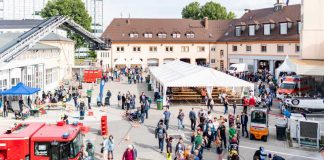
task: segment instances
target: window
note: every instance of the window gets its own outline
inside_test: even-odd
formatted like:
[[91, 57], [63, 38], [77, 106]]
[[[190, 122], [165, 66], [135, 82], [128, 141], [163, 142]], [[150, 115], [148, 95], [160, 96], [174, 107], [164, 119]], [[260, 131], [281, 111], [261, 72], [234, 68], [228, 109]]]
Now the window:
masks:
[[214, 64], [215, 63], [215, 59], [211, 59], [211, 63]]
[[287, 33], [288, 27], [288, 23], [284, 22], [286, 23], [280, 23], [280, 34], [282, 35], [286, 35]]
[[190, 33], [186, 33], [186, 37], [189, 38], [194, 38], [195, 36], [196, 35], [192, 32], [188, 32]]
[[189, 46], [182, 46], [181, 48], [181, 52], [189, 52]]
[[261, 52], [267, 52], [267, 46], [265, 45], [261, 45]]
[[222, 60], [220, 60], [220, 70], [223, 71], [224, 69], [224, 61]]
[[297, 25], [298, 29], [298, 31], [297, 31], [299, 35], [301, 33], [302, 29], [302, 24], [299, 20], [297, 23], [298, 27]]
[[264, 35], [270, 35], [271, 33], [271, 24], [264, 24]]
[[40, 142], [36, 142], [35, 145], [35, 155], [38, 156], [49, 156], [49, 145], [50, 147], [49, 143]]
[[20, 82], [20, 78], [12, 78], [11, 81], [11, 85], [14, 86], [19, 82]]
[[46, 83], [47, 85], [52, 83], [52, 69], [46, 69]]
[[232, 51], [234, 52], [238, 52], [236, 51], [238, 50], [236, 45], [233, 45], [232, 47]]
[[141, 51], [141, 47], [135, 46], [134, 48], [133, 46], [133, 51], [136, 52], [140, 52]]
[[139, 37], [138, 33], [130, 33], [130, 38], [138, 38]]
[[277, 52], [284, 52], [284, 46], [282, 45], [277, 45]]
[[255, 36], [255, 25], [249, 25], [249, 36]]
[[211, 49], [212, 52], [215, 52], [216, 50], [215, 46], [214, 48], [213, 46]]
[[150, 52], [157, 52], [157, 47], [155, 46], [150, 46], [149, 49]]
[[220, 56], [223, 57], [224, 55], [224, 50], [220, 50]]
[[295, 52], [300, 52], [300, 46], [301, 45], [297, 44], [295, 46]]
[[152, 33], [145, 33], [144, 36], [146, 38], [152, 38], [153, 34], [152, 36]]
[[198, 46], [197, 48], [198, 52], [204, 52], [205, 51], [205, 47], [203, 46]]
[[235, 36], [241, 36], [242, 27], [240, 26], [236, 26], [235, 29]]
[[179, 33], [173, 33], [172, 36], [172, 38], [180, 38], [181, 36], [181, 34]]
[[251, 50], [252, 47], [249, 45], [246, 46], [246, 51], [249, 52], [251, 52], [252, 48]]
[[173, 47], [171, 46], [166, 46], [165, 50], [167, 51], [165, 52], [173, 52]]
[[124, 52], [124, 47], [120, 46], [121, 47], [117, 47], [117, 50], [116, 48], [117, 52]]
[[166, 38], [166, 34], [164, 33], [159, 33], [158, 36], [158, 38]]

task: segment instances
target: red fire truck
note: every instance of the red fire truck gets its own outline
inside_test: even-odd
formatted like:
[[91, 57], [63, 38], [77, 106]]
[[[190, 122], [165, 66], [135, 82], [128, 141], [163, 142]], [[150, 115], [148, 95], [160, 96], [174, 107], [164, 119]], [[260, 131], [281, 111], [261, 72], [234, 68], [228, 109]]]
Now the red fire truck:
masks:
[[81, 131], [83, 127], [81, 123], [66, 124], [62, 121], [56, 124], [34, 123], [19, 124], [15, 127], [6, 131], [4, 134], [0, 135], [0, 160], [78, 160], [82, 158], [83, 144], [83, 138]]
[[307, 93], [310, 94], [314, 91], [315, 87], [315, 79], [309, 76], [288, 76], [282, 83], [280, 87], [278, 89], [278, 98], [284, 98], [281, 96], [288, 95], [297, 95], [301, 96]]

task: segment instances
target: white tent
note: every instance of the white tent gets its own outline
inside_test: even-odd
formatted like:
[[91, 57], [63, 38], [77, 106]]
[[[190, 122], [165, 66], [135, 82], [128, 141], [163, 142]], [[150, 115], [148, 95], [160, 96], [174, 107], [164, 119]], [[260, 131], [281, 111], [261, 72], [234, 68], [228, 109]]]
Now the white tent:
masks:
[[125, 59], [126, 58], [119, 57], [114, 63], [114, 65], [127, 65], [127, 63]]
[[250, 89], [254, 90], [254, 84], [245, 81], [224, 73], [213, 69], [199, 66], [183, 62], [176, 60], [177, 61], [170, 62], [159, 67], [150, 69], [151, 76], [153, 80], [153, 83], [159, 82], [163, 87], [163, 101], [165, 105], [166, 99], [165, 94], [166, 96], [167, 87], [206, 87], [209, 95], [211, 95], [212, 89], [214, 87], [232, 87], [230, 88], [239, 87], [247, 87]]
[[288, 56], [289, 55], [287, 55], [284, 61], [276, 70], [276, 75], [277, 79], [279, 77], [279, 73], [282, 72], [296, 72], [297, 68], [296, 70], [296, 64], [293, 63]]

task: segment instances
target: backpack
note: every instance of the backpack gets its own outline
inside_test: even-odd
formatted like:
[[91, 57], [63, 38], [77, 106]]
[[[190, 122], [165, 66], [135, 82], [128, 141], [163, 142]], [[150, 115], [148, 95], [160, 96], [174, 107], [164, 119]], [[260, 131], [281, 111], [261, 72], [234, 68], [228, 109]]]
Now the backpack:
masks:
[[157, 132], [159, 132], [157, 134], [159, 139], [163, 139], [164, 137], [164, 133], [163, 128], [158, 128]]

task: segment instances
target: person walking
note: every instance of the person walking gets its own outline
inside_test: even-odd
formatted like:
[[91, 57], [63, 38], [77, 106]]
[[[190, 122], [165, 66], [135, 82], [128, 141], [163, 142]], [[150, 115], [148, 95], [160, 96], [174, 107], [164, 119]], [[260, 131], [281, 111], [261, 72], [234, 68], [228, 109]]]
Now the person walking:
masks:
[[19, 99], [18, 104], [19, 102], [19, 109], [22, 114], [24, 102], [23, 101], [22, 96], [20, 96]]
[[244, 96], [242, 100], [243, 108], [243, 112], [246, 113], [247, 113], [247, 107], [249, 103], [249, 100]]
[[168, 130], [169, 126], [169, 124], [171, 113], [167, 107], [166, 108], [163, 114], [164, 114], [164, 123], [166, 127], [166, 130]]
[[142, 103], [141, 108], [141, 118], [140, 116], [141, 120], [141, 123], [144, 123], [146, 111], [145, 112], [145, 107]]
[[104, 142], [104, 147], [103, 145], [104, 149], [104, 151], [103, 155], [104, 153], [104, 158], [105, 160], [107, 159], [111, 160], [110, 159], [112, 160], [113, 158], [114, 142], [113, 136], [111, 134], [108, 139], [106, 138]]
[[237, 105], [235, 99], [233, 102], [233, 110], [234, 116], [236, 113], [236, 109]]
[[242, 132], [242, 137], [244, 137], [244, 133], [246, 133], [246, 137], [248, 138], [247, 124], [248, 124], [248, 117], [246, 113], [244, 112], [242, 112], [241, 118]]
[[8, 103], [4, 102], [3, 105], [4, 103], [3, 108], [3, 117], [8, 117], [8, 110], [9, 106], [8, 108]]
[[145, 109], [146, 119], [148, 119], [148, 112], [150, 108], [150, 104], [149, 104], [148, 100], [146, 100], [144, 101]]
[[227, 95], [224, 99], [224, 115], [228, 113], [228, 103], [229, 105], [228, 101], [228, 99]]
[[106, 94], [108, 102], [107, 103], [108, 106], [110, 106], [110, 99], [112, 95], [111, 91], [109, 89]]
[[164, 129], [162, 124], [160, 124], [156, 130], [155, 133], [155, 138], [159, 139], [158, 140], [160, 152], [161, 154], [163, 151], [165, 137], [167, 137], [167, 133], [165, 129]]
[[133, 146], [132, 145], [128, 145], [128, 147], [125, 151], [123, 155], [122, 160], [134, 160], [135, 155], [134, 157]]
[[218, 137], [221, 141], [221, 146], [225, 148], [227, 148], [226, 133], [225, 121], [222, 121], [221, 125], [219, 126], [218, 130], [219, 134], [218, 132], [219, 137]]
[[171, 137], [167, 138], [166, 150], [167, 154], [166, 156], [167, 160], [172, 160], [172, 143], [173, 139], [174, 138]]
[[183, 138], [181, 138], [183, 137], [179, 138], [179, 140], [175, 147], [175, 155], [181, 154], [184, 153], [185, 149], [185, 146], [183, 142]]
[[183, 127], [185, 127], [183, 123], [184, 117], [185, 116], [182, 110], [183, 109], [179, 109], [179, 112], [177, 117], [178, 121], [178, 130], [183, 129], [185, 128]]
[[196, 123], [197, 119], [196, 113], [195, 112], [193, 107], [189, 114], [189, 116], [191, 123], [191, 130], [194, 131], [196, 127]]
[[122, 100], [121, 98], [122, 102], [122, 109], [124, 110], [125, 109], [126, 97], [124, 93], [122, 96]]
[[117, 97], [118, 103], [118, 107], [120, 107], [121, 103], [122, 97], [120, 92], [119, 91]]

